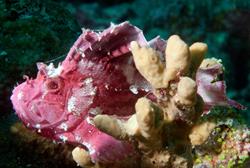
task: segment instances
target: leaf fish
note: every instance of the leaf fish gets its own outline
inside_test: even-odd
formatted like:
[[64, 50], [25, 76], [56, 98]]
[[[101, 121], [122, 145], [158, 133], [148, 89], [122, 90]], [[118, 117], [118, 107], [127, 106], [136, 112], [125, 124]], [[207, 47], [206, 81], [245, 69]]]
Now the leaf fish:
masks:
[[[11, 98], [16, 113], [26, 126], [37, 131], [44, 136], [59, 141], [70, 143], [84, 148], [88, 150], [93, 162], [112, 163], [123, 159], [136, 153], [132, 145], [128, 142], [120, 141], [100, 131], [93, 125], [91, 120], [95, 115], [102, 114], [113, 115], [125, 119], [134, 113], [134, 106], [138, 98], [144, 96], [153, 91], [149, 84], [140, 74], [135, 67], [129, 47], [131, 41], [136, 41], [142, 46], [150, 46], [156, 48], [161, 51], [166, 42], [158, 38], [152, 40], [147, 42], [141, 30], [127, 22], [116, 25], [112, 25], [107, 29], [102, 32], [96, 32], [87, 29], [81, 34], [70, 50], [64, 61], [56, 67], [52, 64], [37, 63], [38, 73], [35, 79], [26, 78], [26, 81], [20, 84], [14, 88]], [[237, 103], [228, 100], [225, 95], [224, 81], [214, 88], [210, 80], [219, 72], [209, 73], [218, 68], [203, 69], [199, 70], [197, 76], [198, 92], [210, 108], [215, 105], [232, 105], [241, 108]], [[217, 97], [222, 94], [220, 98]]]

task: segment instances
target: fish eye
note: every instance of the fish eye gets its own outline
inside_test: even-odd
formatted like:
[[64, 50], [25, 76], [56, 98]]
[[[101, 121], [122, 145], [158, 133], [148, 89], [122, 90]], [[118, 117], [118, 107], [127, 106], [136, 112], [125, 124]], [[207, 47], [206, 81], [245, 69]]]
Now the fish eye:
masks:
[[50, 81], [47, 85], [48, 88], [54, 90], [52, 89], [57, 89], [58, 87], [58, 83], [54, 81]]
[[47, 90], [51, 92], [55, 92], [59, 91], [59, 90], [61, 86], [60, 80], [58, 79], [53, 79], [49, 78], [49, 80], [48, 78], [45, 84], [47, 89]]

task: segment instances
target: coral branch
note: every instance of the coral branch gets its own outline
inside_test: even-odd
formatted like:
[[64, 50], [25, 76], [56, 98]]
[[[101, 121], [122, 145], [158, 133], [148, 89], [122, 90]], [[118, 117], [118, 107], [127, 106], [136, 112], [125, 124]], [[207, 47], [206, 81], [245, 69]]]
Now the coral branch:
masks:
[[177, 92], [174, 99], [175, 99], [175, 102], [184, 106], [192, 106], [196, 103], [197, 87], [196, 82], [190, 78], [186, 77], [182, 77], [179, 82], [177, 88]]
[[152, 148], [158, 148], [162, 147], [161, 139], [161, 135], [163, 123], [163, 111], [155, 104], [149, 100], [145, 98], [139, 98], [135, 106], [136, 114], [132, 115], [126, 122], [107, 115], [97, 115], [94, 119], [95, 126], [104, 132], [118, 139], [124, 140], [131, 139], [136, 139], [139, 141], [140, 149], [148, 150]]
[[175, 79], [178, 73], [184, 75], [188, 73], [188, 69], [190, 65], [190, 54], [188, 46], [185, 42], [181, 40], [179, 36], [175, 35], [173, 35], [168, 39], [166, 48], [165, 52], [166, 58], [166, 73], [164, 76], [164, 83], [168, 86], [170, 81]]
[[91, 160], [91, 158], [88, 151], [84, 150], [83, 148], [77, 147], [72, 151], [73, 160], [74, 159], [79, 166], [89, 168], [89, 167], [93, 167], [94, 165], [94, 164]]
[[207, 122], [204, 122], [193, 127], [189, 136], [190, 140], [193, 146], [194, 145], [200, 145], [204, 143], [207, 139], [213, 129], [215, 128], [216, 124], [213, 122], [205, 121]]
[[102, 131], [118, 139], [127, 139], [127, 135], [128, 136], [124, 126], [125, 124], [124, 122], [115, 118], [111, 116], [105, 115], [97, 115], [94, 119], [95, 126], [101, 130]]
[[194, 80], [196, 76], [196, 73], [203, 60], [208, 49], [207, 45], [205, 43], [197, 42], [193, 44], [189, 47], [191, 58], [191, 64], [189, 72], [190, 70], [190, 75]]
[[164, 69], [164, 65], [161, 61], [159, 57], [159, 54], [154, 49], [147, 47], [140, 47], [138, 43], [134, 41], [132, 42], [131, 43], [131, 49], [136, 67], [143, 77], [149, 81], [154, 88], [161, 88], [165, 87], [165, 84], [163, 83]]
[[[188, 76], [195, 78], [196, 72], [202, 61], [207, 50], [206, 44], [202, 43], [195, 43], [190, 47], [176, 35], [172, 35], [168, 40], [165, 51], [166, 63], [161, 60], [158, 51], [149, 47], [142, 47], [135, 41], [131, 43], [131, 49], [136, 67], [139, 71], [154, 88], [153, 92], [156, 98], [155, 102], [143, 97], [138, 100], [135, 105], [135, 109], [136, 113], [130, 117], [127, 121], [121, 120], [114, 116], [101, 115], [97, 115], [94, 119], [95, 126], [106, 133], [118, 139], [132, 141], [137, 149], [142, 153], [141, 160], [142, 167], [192, 167], [191, 140], [188, 138], [192, 136], [192, 142], [196, 144], [204, 142], [208, 136], [199, 133], [200, 128], [193, 127], [203, 111], [203, 100], [197, 93], [197, 82]], [[190, 132], [193, 133], [189, 136]]]
[[135, 106], [136, 112], [136, 117], [141, 135], [143, 137], [149, 141], [153, 142], [152, 143], [157, 139], [159, 140], [158, 137], [160, 133], [162, 126], [163, 116], [164, 118], [163, 112], [159, 107], [148, 99], [144, 98], [139, 98]]

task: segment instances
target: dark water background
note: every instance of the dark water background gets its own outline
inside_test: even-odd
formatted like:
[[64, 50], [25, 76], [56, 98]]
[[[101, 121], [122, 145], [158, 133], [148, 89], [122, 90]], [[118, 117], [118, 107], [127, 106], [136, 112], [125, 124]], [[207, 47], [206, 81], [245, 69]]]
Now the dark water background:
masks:
[[[214, 57], [222, 59], [225, 69], [225, 79], [227, 83], [228, 96], [250, 107], [250, 0], [244, 0], [179, 0], [108, 0], [104, 1], [100, 0], [95, 1], [87, 0], [83, 1], [69, 0], [60, 1], [40, 0], [0, 0], [0, 111], [0, 167], [36, 167], [34, 162], [30, 165], [28, 161], [22, 161], [22, 157], [15, 153], [15, 146], [9, 143], [9, 127], [16, 119], [14, 115], [10, 100], [11, 91], [16, 83], [23, 80], [22, 75], [35, 76], [37, 70], [35, 63], [39, 61], [56, 63], [63, 60], [73, 43], [81, 32], [81, 27], [101, 30], [109, 26], [110, 22], [119, 23], [127, 20], [138, 27], [143, 30], [148, 40], [158, 35], [165, 39], [172, 34], [179, 34], [189, 45], [196, 41], [202, 41], [207, 43], [209, 47], [207, 57]], [[250, 116], [247, 112], [247, 111], [238, 111], [250, 121]]]

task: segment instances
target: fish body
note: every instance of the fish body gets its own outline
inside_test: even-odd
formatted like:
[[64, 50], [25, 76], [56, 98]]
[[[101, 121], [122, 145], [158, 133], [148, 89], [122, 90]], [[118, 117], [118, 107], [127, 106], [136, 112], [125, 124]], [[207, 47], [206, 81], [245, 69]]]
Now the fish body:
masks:
[[70, 50], [65, 60], [55, 68], [53, 64], [47, 65], [38, 62], [38, 73], [36, 79], [28, 79], [13, 90], [13, 94], [11, 98], [16, 112], [19, 117], [25, 124], [29, 128], [35, 129], [44, 136], [59, 141], [67, 142], [82, 146], [88, 150], [91, 156], [93, 161], [104, 162], [113, 162], [116, 160], [122, 159], [133, 152], [132, 146], [125, 142], [119, 141], [106, 134], [99, 131], [92, 123], [91, 118], [98, 114], [103, 114], [114, 115], [122, 118], [126, 118], [130, 115], [134, 113], [134, 106], [138, 98], [145, 95], [147, 87], [145, 81], [135, 68], [129, 49], [130, 42], [135, 40], [140, 42], [142, 46], [148, 44], [140, 30], [126, 22], [115, 26], [113, 25], [101, 33], [89, 30], [85, 30], [76, 41]]

